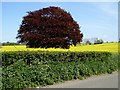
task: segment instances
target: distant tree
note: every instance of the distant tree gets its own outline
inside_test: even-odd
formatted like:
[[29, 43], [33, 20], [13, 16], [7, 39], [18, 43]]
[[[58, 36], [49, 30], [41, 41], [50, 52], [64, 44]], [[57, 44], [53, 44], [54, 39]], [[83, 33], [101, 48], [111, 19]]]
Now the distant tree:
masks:
[[81, 33], [79, 25], [77, 23], [72, 17], [69, 13], [58, 7], [47, 7], [49, 8], [45, 8], [35, 11], [31, 12], [31, 11], [24, 17], [21, 25], [18, 31], [17, 39], [18, 37], [19, 41], [17, 42], [22, 43], [26, 43], [27, 46], [31, 48], [39, 48], [37, 47], [46, 48], [52, 47], [59, 48], [57, 47], [65, 48], [69, 48], [69, 46], [73, 44], [74, 45], [76, 46], [76, 44], [82, 41], [83, 34]]
[[2, 46], [6, 46], [17, 45], [21, 45], [19, 43], [11, 42], [4, 42], [3, 41]]
[[118, 42], [120, 42], [120, 37], [119, 40]]
[[101, 39], [99, 39], [99, 44], [101, 44], [105, 42]]
[[95, 44], [101, 44], [105, 42], [101, 39], [97, 39], [99, 40], [95, 40], [94, 43]]
[[91, 43], [88, 39], [86, 42], [86, 44], [92, 45], [91, 44]]

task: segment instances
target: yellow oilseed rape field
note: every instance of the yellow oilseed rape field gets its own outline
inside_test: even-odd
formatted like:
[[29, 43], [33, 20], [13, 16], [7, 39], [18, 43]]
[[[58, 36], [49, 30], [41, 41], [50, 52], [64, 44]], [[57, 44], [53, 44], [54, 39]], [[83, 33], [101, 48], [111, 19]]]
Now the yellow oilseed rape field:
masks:
[[83, 45], [83, 44], [75, 46], [71, 46], [69, 49], [65, 49], [57, 48], [58, 49], [52, 48], [47, 48], [49, 49], [41, 48], [26, 48], [26, 46], [24, 45], [8, 46], [2, 46], [1, 48], [2, 52], [7, 51], [60, 51], [67, 52], [65, 51], [77, 52], [92, 51], [97, 51], [110, 52], [117, 53], [118, 51], [118, 43], [106, 43], [102, 44], [90, 45]]

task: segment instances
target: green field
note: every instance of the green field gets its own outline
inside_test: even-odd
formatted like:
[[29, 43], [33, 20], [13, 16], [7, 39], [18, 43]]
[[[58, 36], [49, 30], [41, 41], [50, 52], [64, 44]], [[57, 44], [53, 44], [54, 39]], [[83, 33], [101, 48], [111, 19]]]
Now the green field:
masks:
[[2, 46], [2, 52], [7, 51], [28, 51], [26, 50], [31, 51], [38, 51], [36, 50], [43, 51], [69, 51], [76, 52], [91, 51], [101, 51], [105, 52], [103, 51], [109, 52], [113, 52], [117, 53], [118, 51], [118, 43], [105, 43], [103, 44], [89, 45], [83, 45], [83, 44], [75, 46], [76, 47], [72, 46], [71, 45], [70, 49], [66, 49], [56, 48], [58, 49], [52, 48], [47, 48], [49, 49], [41, 48], [26, 48], [26, 46], [24, 45], [19, 45], [17, 46], [18, 45], [14, 46]]

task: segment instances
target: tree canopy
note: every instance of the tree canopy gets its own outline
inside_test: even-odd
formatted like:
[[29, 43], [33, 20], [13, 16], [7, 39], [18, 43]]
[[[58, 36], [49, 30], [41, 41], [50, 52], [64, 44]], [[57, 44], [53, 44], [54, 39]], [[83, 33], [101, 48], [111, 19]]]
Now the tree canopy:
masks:
[[25, 44], [29, 47], [36, 48], [40, 47], [43, 48], [55, 47], [56, 48], [62, 47], [60, 48], [69, 48], [71, 44], [75, 45], [80, 42], [82, 41], [83, 34], [81, 33], [80, 28], [76, 21], [74, 20], [69, 12], [67, 12], [59, 7], [56, 7], [52, 6], [50, 7], [49, 7], [38, 10], [31, 12], [31, 11], [26, 13], [28, 13], [27, 15], [23, 17], [22, 23], [18, 31], [17, 39], [18, 37], [19, 41], [17, 42], [22, 43], [27, 43]]

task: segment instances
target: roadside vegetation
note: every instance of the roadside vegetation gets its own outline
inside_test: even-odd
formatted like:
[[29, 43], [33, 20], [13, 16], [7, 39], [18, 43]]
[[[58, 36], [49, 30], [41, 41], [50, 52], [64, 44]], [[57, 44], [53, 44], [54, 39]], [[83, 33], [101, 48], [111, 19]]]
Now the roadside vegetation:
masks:
[[24, 51], [21, 52], [19, 51], [15, 52], [3, 52], [2, 55], [2, 76], [3, 90], [5, 90], [8, 88], [19, 88], [17, 89], [24, 88], [28, 88], [40, 86], [51, 85], [55, 83], [69, 80], [78, 79], [84, 79], [93, 75], [97, 75], [105, 73], [110, 73], [110, 74], [115, 71], [118, 71], [118, 58], [117, 54], [112, 54], [108, 52], [52, 52], [30, 51], [32, 52]]
[[34, 49], [36, 48], [28, 48], [27, 49], [25, 45], [7, 46], [2, 46], [2, 78], [3, 90], [5, 90], [8, 88], [18, 88], [18, 89], [22, 88], [41, 87], [47, 85], [51, 85], [55, 83], [61, 82], [69, 80], [78, 79], [82, 80], [93, 75], [99, 75], [105, 73], [110, 73], [110, 74], [115, 71], [118, 71], [118, 43], [102, 43], [104, 44], [86, 45], [78, 45], [74, 48], [73, 46], [68, 49], [64, 49], [58, 48], [57, 49], [53, 48], [44, 49], [40, 48]]

